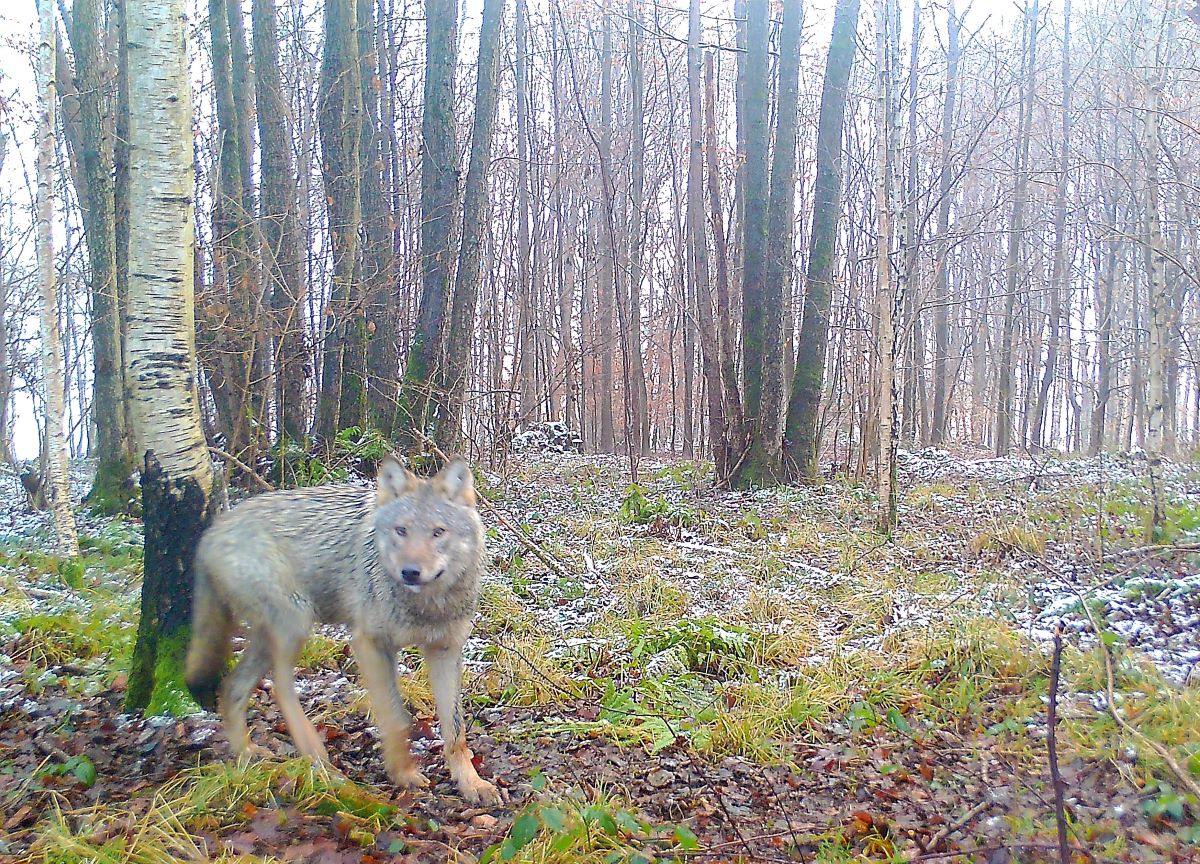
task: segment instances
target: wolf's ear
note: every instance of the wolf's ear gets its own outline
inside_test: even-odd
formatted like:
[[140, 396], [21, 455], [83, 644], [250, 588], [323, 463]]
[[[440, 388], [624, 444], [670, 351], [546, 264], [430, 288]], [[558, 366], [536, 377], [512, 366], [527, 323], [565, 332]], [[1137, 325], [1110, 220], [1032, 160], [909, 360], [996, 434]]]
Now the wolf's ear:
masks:
[[434, 487], [447, 499], [466, 506], [476, 507], [476, 497], [474, 485], [474, 477], [468, 462], [460, 457], [455, 457], [445, 465], [433, 479]]
[[415, 477], [394, 457], [388, 455], [380, 465], [377, 472], [377, 490], [376, 499], [378, 504], [384, 504], [401, 496], [412, 489]]

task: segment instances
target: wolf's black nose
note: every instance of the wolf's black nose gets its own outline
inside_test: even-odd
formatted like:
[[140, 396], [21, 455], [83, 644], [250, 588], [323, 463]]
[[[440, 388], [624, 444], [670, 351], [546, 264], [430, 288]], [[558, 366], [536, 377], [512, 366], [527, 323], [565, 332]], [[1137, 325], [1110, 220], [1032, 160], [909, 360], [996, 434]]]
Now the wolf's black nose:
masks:
[[405, 583], [412, 585], [418, 583], [421, 573], [420, 568], [402, 568], [401, 574]]

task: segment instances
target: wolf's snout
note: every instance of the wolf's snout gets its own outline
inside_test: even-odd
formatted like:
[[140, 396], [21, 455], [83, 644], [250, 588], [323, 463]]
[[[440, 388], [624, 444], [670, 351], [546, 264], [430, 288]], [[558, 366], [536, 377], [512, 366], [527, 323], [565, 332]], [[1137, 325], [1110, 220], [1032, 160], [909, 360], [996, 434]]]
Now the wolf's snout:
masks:
[[401, 575], [405, 583], [409, 585], [415, 585], [419, 583], [421, 575], [421, 571], [419, 568], [409, 567], [401, 569]]

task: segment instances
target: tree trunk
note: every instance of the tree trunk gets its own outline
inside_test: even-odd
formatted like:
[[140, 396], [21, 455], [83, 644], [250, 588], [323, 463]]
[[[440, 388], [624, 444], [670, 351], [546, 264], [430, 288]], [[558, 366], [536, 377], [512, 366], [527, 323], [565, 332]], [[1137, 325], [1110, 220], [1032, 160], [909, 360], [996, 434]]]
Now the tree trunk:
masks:
[[879, 513], [878, 526], [881, 533], [890, 534], [896, 523], [896, 451], [898, 440], [896, 377], [895, 372], [896, 347], [895, 328], [898, 304], [891, 274], [891, 198], [893, 149], [889, 141], [893, 132], [893, 100], [892, 61], [893, 41], [896, 37], [893, 15], [894, 0], [885, 0], [878, 7], [876, 29], [877, 110], [875, 140], [877, 172], [876, 193], [877, 224], [876, 228], [877, 308], [879, 319], [878, 351], [879, 355], [877, 414], [879, 435], [879, 457], [878, 480]]
[[736, 459], [745, 448], [745, 420], [737, 364], [730, 282], [730, 258], [725, 230], [724, 213], [721, 197], [716, 125], [715, 82], [713, 55], [710, 51], [705, 58], [705, 144], [710, 225], [713, 236], [716, 263], [715, 272], [717, 314], [716, 325], [726, 429], [726, 472], [717, 476], [722, 479], [727, 479]]
[[778, 464], [769, 435], [771, 425], [777, 418], [771, 407], [779, 394], [771, 391], [772, 374], [770, 353], [774, 343], [781, 340], [781, 311], [773, 300], [782, 293], [768, 285], [768, 207], [770, 180], [768, 169], [769, 113], [770, 90], [768, 81], [770, 26], [768, 0], [747, 0], [746, 46], [741, 110], [745, 127], [744, 166], [745, 190], [742, 251], [743, 255], [742, 352], [746, 437], [743, 450], [737, 457], [728, 480], [736, 489], [777, 483]]
[[1167, 343], [1170, 337], [1166, 274], [1167, 257], [1159, 209], [1159, 161], [1161, 149], [1159, 138], [1159, 120], [1162, 100], [1161, 81], [1156, 79], [1147, 82], [1147, 95], [1144, 113], [1144, 146], [1146, 178], [1143, 205], [1145, 238], [1144, 242], [1147, 279], [1148, 356], [1147, 360], [1148, 394], [1148, 411], [1145, 442], [1152, 499], [1147, 528], [1147, 543], [1160, 543], [1166, 516], [1162, 469], [1164, 443], [1165, 411], [1168, 403], [1166, 371]]
[[328, 210], [328, 220], [333, 256], [333, 282], [326, 321], [321, 384], [316, 430], [327, 442], [341, 429], [362, 425], [365, 418], [365, 378], [367, 328], [362, 301], [359, 258], [359, 232], [362, 220], [361, 155], [362, 104], [356, 32], [355, 0], [327, 0], [325, 7], [325, 41], [322, 61], [319, 110], [323, 174]]
[[467, 381], [473, 344], [474, 322], [480, 284], [484, 234], [488, 226], [487, 176], [491, 155], [497, 96], [497, 60], [500, 37], [499, 30], [504, 11], [505, 0], [485, 0], [480, 35], [473, 130], [464, 191], [461, 242], [455, 280], [446, 350], [446, 359], [439, 388], [446, 401], [436, 426], [435, 440], [443, 452], [450, 453], [460, 450], [462, 439], [462, 422]]
[[1050, 308], [1046, 349], [1046, 356], [1034, 411], [1030, 440], [1031, 448], [1040, 449], [1046, 445], [1044, 432], [1050, 392], [1055, 380], [1061, 347], [1060, 335], [1063, 303], [1063, 296], [1067, 289], [1068, 267], [1065, 248], [1067, 193], [1070, 166], [1071, 104], [1071, 74], [1070, 51], [1071, 0], [1064, 0], [1063, 13], [1064, 38], [1062, 52], [1062, 75], [1061, 131], [1058, 173], [1055, 196], [1054, 236], [1053, 243], [1053, 269], [1050, 290]]
[[453, 223], [457, 200], [458, 155], [454, 123], [455, 88], [454, 79], [457, 60], [457, 3], [453, 0], [426, 0], [426, 66], [422, 125], [423, 141], [421, 163], [421, 260], [422, 290], [416, 330], [409, 351], [396, 419], [397, 430], [409, 449], [421, 449], [434, 421], [434, 411], [439, 401], [431, 388], [441, 377], [439, 368], [445, 352], [447, 310], [451, 302], [451, 264]]
[[949, 263], [950, 247], [949, 224], [953, 167], [952, 161], [955, 113], [958, 85], [959, 43], [961, 20], [955, 11], [954, 0], [948, 0], [947, 51], [947, 66], [940, 138], [942, 159], [938, 182], [939, 197], [937, 223], [939, 245], [936, 275], [936, 305], [934, 311], [934, 325], [933, 402], [930, 440], [936, 446], [942, 444], [946, 437], [948, 414], [948, 393], [947, 368], [950, 340], [949, 312], [950, 306]]
[[803, 311], [783, 445], [784, 477], [789, 480], [817, 478], [820, 447], [819, 411], [824, 385], [824, 371], [829, 329], [829, 314], [835, 270], [835, 256], [838, 224], [841, 212], [843, 129], [849, 78], [853, 66], [859, 9], [859, 0], [840, 0], [836, 7], [821, 99], [817, 134], [814, 200]]
[[129, 382], [137, 450], [146, 454], [142, 479], [146, 550], [140, 621], [126, 698], [127, 710], [153, 713], [186, 711], [183, 670], [192, 592], [192, 563], [195, 545], [210, 516], [211, 464], [201, 427], [195, 380], [196, 371], [193, 308], [194, 247], [192, 110], [183, 0], [128, 0], [130, 145], [137, 162], [130, 174], [130, 271], [126, 377]]
[[303, 441], [307, 430], [306, 379], [307, 354], [304, 313], [305, 282], [303, 274], [304, 242], [298, 219], [298, 188], [287, 121], [288, 109], [281, 83], [276, 0], [253, 0], [252, 15], [256, 90], [261, 159], [261, 224], [265, 276], [269, 280], [276, 388], [276, 406], [281, 436], [292, 441]]
[[48, 453], [45, 477], [59, 550], [73, 559], [79, 555], [79, 545], [69, 491], [67, 442], [64, 437], [64, 384], [63, 349], [58, 316], [58, 294], [53, 233], [55, 179], [54, 169], [57, 87], [56, 83], [54, 6], [47, 0], [39, 0], [40, 37], [37, 50], [38, 91], [39, 95], [36, 169], [36, 245], [41, 305], [40, 316], [43, 398], [46, 446]]
[[608, 188], [613, 119], [612, 100], [612, 27], [610, 15], [604, 14], [601, 56], [601, 127], [598, 157], [602, 165], [596, 173], [601, 217], [596, 223], [599, 229], [597, 239], [599, 259], [597, 311], [600, 360], [598, 387], [598, 402], [599, 425], [597, 446], [600, 452], [611, 453], [616, 451], [613, 405], [614, 376], [615, 262], [614, 226], [612, 220], [612, 198], [615, 192]]
[[1006, 456], [1012, 447], [1014, 380], [1014, 338], [1016, 326], [1017, 297], [1023, 260], [1022, 248], [1024, 243], [1025, 211], [1027, 203], [1028, 171], [1033, 105], [1035, 94], [1038, 0], [1033, 0], [1032, 6], [1027, 7], [1024, 29], [1025, 36], [1022, 63], [1022, 90], [1017, 147], [1016, 173], [1005, 270], [1006, 276], [1005, 308], [998, 365], [995, 438], [994, 447], [997, 456]]
[[367, 393], [366, 412], [372, 426], [390, 436], [394, 419], [398, 380], [397, 314], [392, 219], [383, 181], [385, 171], [380, 101], [385, 91], [381, 83], [379, 55], [382, 46], [377, 44], [374, 11], [375, 0], [356, 0], [358, 57], [362, 108], [360, 142], [362, 239], [360, 289], [367, 303], [366, 346]]
[[96, 434], [94, 452], [97, 462], [93, 486], [86, 499], [93, 508], [106, 513], [125, 511], [129, 503], [126, 488], [134, 468], [127, 428], [121, 349], [122, 318], [117, 289], [116, 222], [113, 179], [112, 107], [106, 82], [113, 64], [101, 40], [106, 29], [98, 0], [76, 0], [72, 8], [71, 43], [75, 59], [84, 186], [79, 192], [91, 272], [91, 332], [93, 352], [93, 394], [92, 413]]
[[629, 256], [627, 306], [628, 331], [626, 344], [631, 392], [624, 397], [630, 400], [634, 441], [631, 445], [637, 448], [641, 454], [647, 453], [650, 446], [650, 430], [648, 412], [648, 389], [642, 351], [643, 345], [641, 300], [644, 274], [643, 239], [646, 131], [645, 124], [645, 92], [639, 32], [642, 28], [639, 0], [628, 0], [628, 63], [629, 69], [631, 140], [630, 191], [628, 237]]
[[214, 354], [206, 359], [228, 450], [252, 464], [260, 443], [261, 409], [257, 395], [261, 377], [256, 370], [258, 296], [251, 248], [254, 210], [245, 209], [252, 196], [244, 186], [249, 170], [243, 170], [244, 150], [240, 137], [247, 131], [239, 112], [246, 109], [234, 79], [240, 79], [240, 72], [235, 73], [228, 20], [235, 12], [227, 8], [229, 0], [209, 0], [209, 19], [212, 43], [213, 84], [218, 126], [217, 178], [213, 206], [213, 255], [214, 277], [211, 294], [201, 311], [206, 343]]
[[704, 168], [702, 147], [704, 134], [700, 82], [702, 58], [700, 48], [701, 31], [700, 0], [690, 0], [688, 39], [689, 147], [687, 190], [687, 235], [692, 264], [695, 304], [701, 339], [701, 356], [708, 408], [709, 441], [717, 478], [728, 476], [728, 446], [724, 405], [726, 400], [721, 372], [721, 351], [713, 314], [713, 303], [707, 240], [704, 215]]

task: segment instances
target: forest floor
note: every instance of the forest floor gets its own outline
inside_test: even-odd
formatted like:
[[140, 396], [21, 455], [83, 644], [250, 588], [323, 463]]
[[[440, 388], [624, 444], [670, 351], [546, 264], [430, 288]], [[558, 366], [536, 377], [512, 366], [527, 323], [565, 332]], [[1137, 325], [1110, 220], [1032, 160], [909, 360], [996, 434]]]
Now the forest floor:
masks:
[[252, 735], [277, 757], [232, 765], [214, 715], [142, 719], [122, 713], [123, 686], [134, 633], [141, 565], [137, 522], [82, 516], [83, 568], [44, 553], [50, 535], [45, 515], [26, 511], [15, 477], [0, 475], [0, 860], [142, 862], [180, 860], [345, 862], [510, 860], [527, 862], [692, 861], [1059, 861], [1046, 718], [1055, 624], [1065, 625], [1056, 741], [1064, 791], [1067, 840], [1075, 861], [1180, 861], [1200, 857], [1200, 803], [1193, 794], [1200, 761], [1200, 553], [1200, 468], [1168, 467], [1168, 524], [1160, 547], [1144, 548], [1147, 472], [1139, 457], [1004, 459], [958, 450], [903, 455], [899, 529], [890, 541], [874, 531], [877, 502], [871, 490], [847, 481], [750, 493], [717, 492], [695, 465], [642, 462], [636, 490], [619, 460], [561, 455], [514, 457], [501, 473], [482, 472], [492, 556], [467, 665], [469, 743], [508, 801], [492, 811], [469, 807], [458, 797], [441, 762], [427, 682], [410, 654], [400, 682], [418, 717], [415, 747], [434, 785], [422, 794], [396, 793], [387, 782], [350, 650], [337, 630], [323, 630], [302, 655], [301, 697], [325, 738], [338, 773], [325, 774], [296, 758], [266, 683], [252, 704]]

